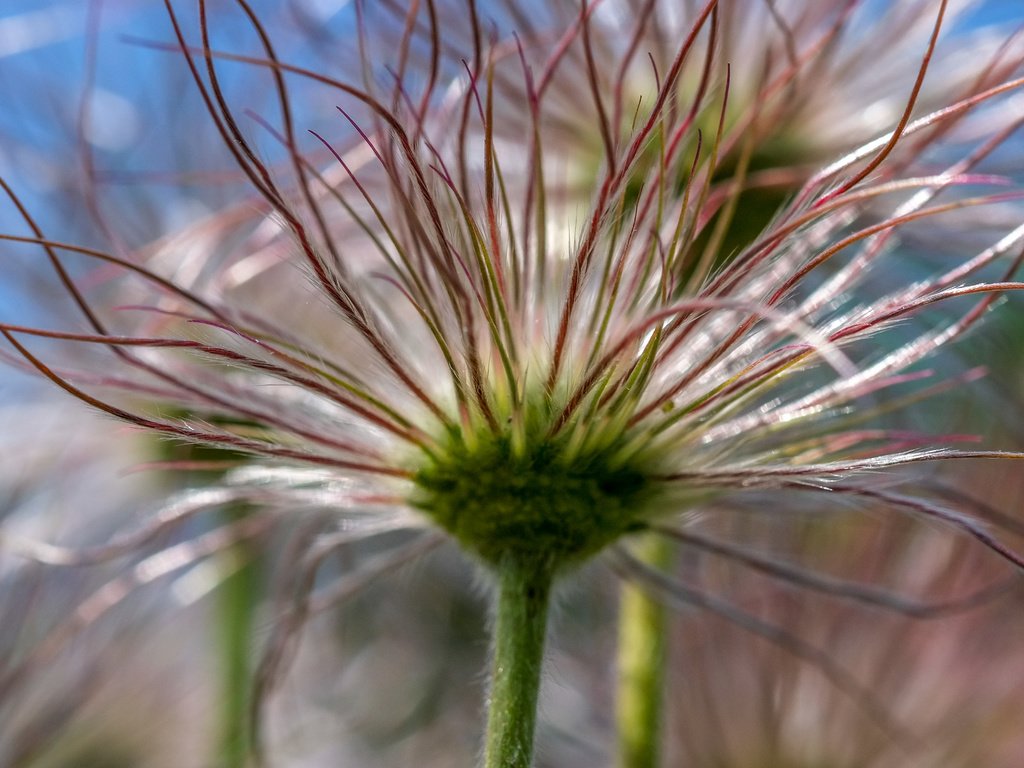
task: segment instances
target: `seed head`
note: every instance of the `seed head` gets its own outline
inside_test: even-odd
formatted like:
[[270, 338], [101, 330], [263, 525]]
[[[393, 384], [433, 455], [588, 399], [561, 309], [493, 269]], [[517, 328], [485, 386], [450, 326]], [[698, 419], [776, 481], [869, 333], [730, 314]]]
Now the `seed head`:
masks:
[[[254, 197], [147, 249], [78, 247], [49, 238], [5, 184], [30, 233], [4, 239], [37, 245], [86, 328], [54, 330], [0, 323], [14, 357], [90, 406], [153, 434], [210, 448], [228, 494], [278, 518], [314, 507], [339, 520], [338, 544], [399, 529], [442, 532], [489, 570], [508, 560], [561, 573], [611, 548], [620, 570], [667, 594], [674, 588], [616, 546], [635, 531], [654, 530], [676, 539], [709, 508], [751, 499], [769, 516], [809, 495], [826, 508], [846, 505], [940, 522], [1020, 567], [1024, 562], [1003, 537], [954, 505], [875, 482], [904, 480], [903, 468], [954, 459], [1018, 459], [1017, 452], [951, 448], [975, 436], [917, 432], [889, 419], [890, 411], [976, 380], [977, 370], [956, 377], [933, 358], [976, 327], [1000, 295], [1023, 287], [1014, 280], [1024, 254], [1018, 188], [984, 166], [1022, 123], [1007, 105], [1022, 58], [1011, 42], [995, 48], [949, 91], [930, 86], [948, 2], [934, 2], [924, 34], [906, 36], [917, 54], [900, 78], [900, 98], [866, 104], [828, 98], [852, 54], [836, 42], [855, 32], [853, 3], [810, 4], [803, 14], [767, 1], [760, 13], [775, 29], [745, 64], [741, 83], [729, 58], [749, 38], [728, 33], [748, 4], [708, 2], [693, 10], [670, 3], [556, 3], [545, 27], [512, 2], [490, 27], [473, 2], [451, 19], [448, 4], [381, 4], [386, 49], [366, 29], [374, 14], [356, 2], [360, 76], [348, 79], [281, 59], [266, 25], [244, 0], [235, 0], [239, 21], [255, 32], [255, 51], [219, 50], [202, 1], [195, 31], [166, 3], [177, 48], [229, 157]], [[984, 247], [927, 260], [923, 276], [910, 278], [898, 246], [920, 227], [942, 234], [960, 213], [990, 212]], [[258, 71], [277, 108], [244, 117], [223, 80], [229, 61]], [[304, 135], [293, 95], [301, 83], [338, 104], [336, 123]], [[119, 276], [118, 302], [104, 303], [64, 264], [82, 257]], [[822, 102], [857, 129], [824, 136], [803, 154], [806, 117]], [[62, 357], [32, 346], [41, 338], [90, 351]], [[719, 604], [677, 589], [676, 598], [736, 618]], [[310, 590], [330, 544], [304, 560]], [[616, 38], [614, 20], [629, 11], [629, 43]], [[871, 52], [888, 40], [879, 28], [858, 51]], [[749, 191], [762, 187], [779, 194], [752, 203]]]

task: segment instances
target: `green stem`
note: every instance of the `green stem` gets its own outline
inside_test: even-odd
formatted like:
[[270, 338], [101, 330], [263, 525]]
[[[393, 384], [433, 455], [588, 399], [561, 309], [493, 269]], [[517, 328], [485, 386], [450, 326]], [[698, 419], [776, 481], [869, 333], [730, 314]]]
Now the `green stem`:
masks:
[[498, 602], [494, 636], [494, 650], [485, 753], [485, 768], [529, 768], [532, 764], [533, 744], [546, 629], [546, 621], [553, 577], [550, 568], [507, 559], [498, 569]]
[[[224, 554], [235, 560], [236, 570], [223, 581], [220, 590], [220, 619], [222, 682], [221, 701], [220, 752], [222, 768], [243, 768], [248, 765], [249, 747], [248, 725], [252, 675], [251, 662], [254, 617], [260, 589], [258, 554], [256, 547], [242, 542]], [[238, 520], [245, 516], [244, 510], [233, 509], [224, 513], [228, 519]]]
[[[666, 617], [664, 607], [627, 582], [622, 588], [619, 623], [617, 725], [619, 736], [619, 753], [618, 764], [620, 768], [656, 768], [659, 762], [660, 740], [664, 697], [663, 691], [666, 651]], [[635, 554], [646, 563], [659, 569], [667, 567], [671, 560], [672, 545], [662, 538], [649, 535], [639, 541]]]

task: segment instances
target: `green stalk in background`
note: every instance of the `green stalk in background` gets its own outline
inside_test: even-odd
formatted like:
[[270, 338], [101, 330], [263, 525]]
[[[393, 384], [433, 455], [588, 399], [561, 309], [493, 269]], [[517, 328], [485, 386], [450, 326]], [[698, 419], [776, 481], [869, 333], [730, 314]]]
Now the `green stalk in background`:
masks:
[[[618, 685], [616, 718], [619, 742], [617, 759], [619, 768], [655, 768], [659, 763], [664, 702], [663, 682], [666, 666], [666, 609], [640, 588], [630, 583], [624, 583], [621, 592], [619, 624]], [[660, 570], [668, 567], [672, 559], [673, 546], [668, 540], [651, 535], [646, 535], [637, 542], [635, 554], [647, 564]]]
[[[220, 746], [218, 750], [223, 768], [243, 768], [248, 764], [249, 748], [249, 717], [252, 689], [252, 669], [254, 626], [256, 607], [260, 599], [262, 571], [258, 545], [244, 540], [223, 555], [224, 567], [231, 571], [219, 588], [217, 609], [219, 614], [221, 687], [218, 735]], [[224, 511], [225, 522], [237, 522], [246, 516], [246, 510], [237, 506]]]

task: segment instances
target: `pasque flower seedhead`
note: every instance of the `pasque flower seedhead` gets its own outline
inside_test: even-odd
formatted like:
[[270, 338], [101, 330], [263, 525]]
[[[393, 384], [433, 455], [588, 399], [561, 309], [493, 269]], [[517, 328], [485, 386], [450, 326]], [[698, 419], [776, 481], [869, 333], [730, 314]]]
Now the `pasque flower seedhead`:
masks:
[[[790, 20], [772, 1], [763, 10], [777, 32], [757, 52], [757, 77], [735, 84], [728, 29], [746, 3], [553, 3], [552, 29], [537, 28], [515, 2], [502, 4], [517, 31], [488, 27], [468, 1], [469, 35], [445, 34], [444, 3], [382, 3], [394, 57], [382, 66], [367, 53], [366, 4], [356, 2], [362, 82], [283, 61], [249, 2], [234, 0], [241, 20], [256, 33], [257, 51], [241, 54], [214, 46], [205, 2], [198, 0], [198, 44], [166, 2], [177, 48], [229, 156], [254, 191], [254, 199], [138, 253], [115, 242], [107, 252], [51, 240], [4, 182], [30, 233], [3, 238], [41, 247], [59, 287], [80, 312], [86, 328], [54, 330], [3, 322], [0, 331], [20, 361], [90, 406], [155, 435], [206, 446], [232, 499], [277, 519], [311, 508], [331, 513], [342, 529], [301, 563], [306, 591], [290, 611], [304, 617], [319, 566], [333, 548], [401, 529], [452, 540], [480, 564], [497, 586], [495, 664], [486, 762], [490, 768], [529, 765], [547, 607], [553, 583], [573, 568], [609, 550], [614, 569], [673, 601], [709, 610], [797, 651], [850, 690], [849, 678], [781, 631], [687, 587], [630, 554], [627, 536], [650, 531], [685, 545], [738, 557], [735, 550], [686, 534], [708, 508], [750, 498], [768, 516], [798, 497], [941, 522], [1019, 568], [1024, 561], [1000, 534], [954, 506], [873, 483], [876, 476], [948, 459], [1019, 459], [1017, 452], [953, 449], [972, 436], [924, 433], [886, 422], [891, 410], [975, 378], [922, 367], [942, 349], [972, 331], [1000, 295], [1023, 288], [1014, 278], [1024, 255], [1013, 182], [980, 169], [1022, 122], [1014, 112], [972, 124], [973, 117], [1020, 87], [1020, 53], [1007, 44], [944, 102], [922, 105], [948, 2], [936, 2], [896, 111], [880, 130], [817, 171], [826, 141], [801, 158], [798, 118], [827, 95], [808, 85], [827, 70], [856, 3], [813, 4]], [[1011, 211], [988, 230], [990, 244], [972, 253], [932, 259], [922, 280], [906, 278], [894, 247], [900, 234], [977, 210]], [[264, 75], [276, 119], [250, 113], [269, 150], [248, 134], [222, 80], [227, 59]], [[292, 106], [295, 81], [323, 87], [338, 104], [337, 124], [302, 136]], [[74, 255], [125, 278], [114, 303], [95, 299], [64, 265]], [[33, 346], [40, 338], [77, 348], [58, 365]], [[628, 43], [613, 35], [615, 12], [633, 19]], [[834, 111], [860, 116], [864, 105], [840, 103]], [[280, 622], [283, 648], [299, 619]], [[772, 189], [769, 199], [751, 202], [751, 188]], [[795, 583], [823, 584], [780, 566]], [[662, 15], [675, 33], [660, 35]]]

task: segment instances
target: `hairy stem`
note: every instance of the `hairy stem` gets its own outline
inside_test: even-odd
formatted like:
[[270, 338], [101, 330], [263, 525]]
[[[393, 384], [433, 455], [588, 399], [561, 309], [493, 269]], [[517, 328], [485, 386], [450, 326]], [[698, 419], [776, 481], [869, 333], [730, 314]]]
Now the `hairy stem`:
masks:
[[[619, 741], [618, 768], [656, 768], [659, 760], [666, 647], [665, 639], [666, 619], [664, 607], [635, 586], [625, 583], [622, 588], [619, 623], [617, 722]], [[661, 569], [667, 567], [671, 560], [672, 546], [670, 542], [650, 534], [638, 542], [635, 554], [649, 565]]]
[[494, 636], [494, 649], [485, 752], [485, 768], [528, 768], [532, 765], [533, 745], [547, 618], [553, 575], [550, 568], [509, 558], [498, 567], [498, 600]]

